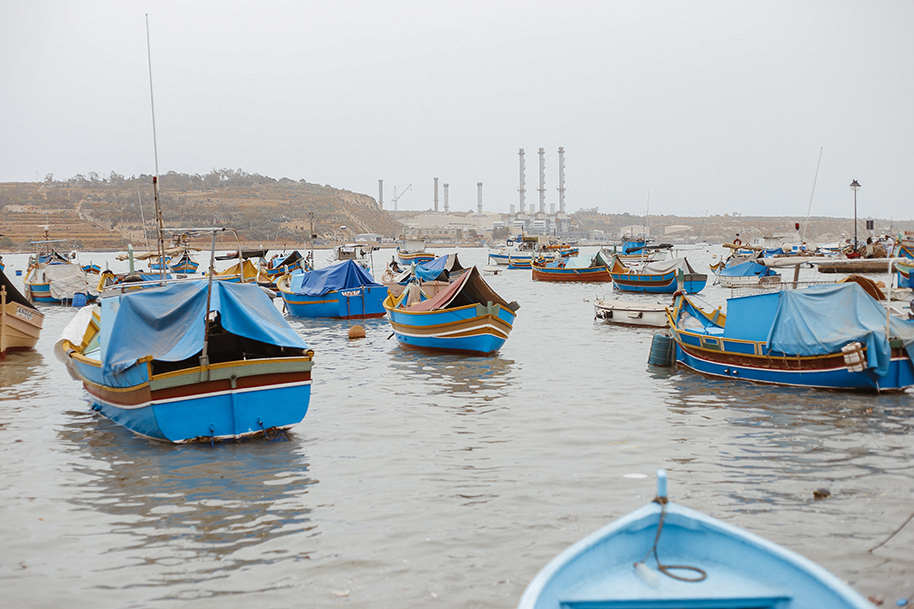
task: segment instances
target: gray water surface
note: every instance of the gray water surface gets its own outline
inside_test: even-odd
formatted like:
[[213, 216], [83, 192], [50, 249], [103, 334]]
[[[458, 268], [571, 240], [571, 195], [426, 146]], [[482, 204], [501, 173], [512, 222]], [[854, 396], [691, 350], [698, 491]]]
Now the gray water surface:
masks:
[[[197, 608], [214, 607], [393, 607], [512, 608], [536, 571], [571, 543], [654, 498], [656, 468], [668, 470], [672, 500], [762, 536], [811, 558], [868, 596], [880, 596], [889, 604], [914, 594], [914, 522], [877, 549], [914, 511], [914, 397], [911, 393], [876, 396], [761, 386], [647, 366], [653, 330], [620, 328], [593, 321], [593, 298], [612, 291], [606, 285], [533, 283], [527, 270], [485, 277], [498, 293], [521, 304], [513, 334], [498, 355], [489, 358], [424, 354], [400, 350], [385, 319], [364, 321], [367, 338], [350, 342], [347, 321], [289, 319], [316, 353], [310, 411], [284, 441], [174, 447], [140, 439], [92, 411], [81, 384], [71, 379], [51, 349], [74, 309], [41, 305], [48, 318], [36, 352], [11, 354], [0, 366], [0, 564], [4, 606]], [[483, 248], [459, 250], [462, 263], [485, 265]], [[706, 269], [716, 249], [688, 253], [695, 268]], [[701, 298], [722, 305], [730, 291], [708, 285]], [[5, 256], [8, 276], [25, 267], [25, 254]], [[81, 256], [120, 271], [111, 253]], [[382, 250], [375, 257], [376, 277], [392, 252]], [[812, 491], [825, 487], [832, 496], [815, 502]], [[668, 303], [667, 296], [641, 296], [648, 301]]]

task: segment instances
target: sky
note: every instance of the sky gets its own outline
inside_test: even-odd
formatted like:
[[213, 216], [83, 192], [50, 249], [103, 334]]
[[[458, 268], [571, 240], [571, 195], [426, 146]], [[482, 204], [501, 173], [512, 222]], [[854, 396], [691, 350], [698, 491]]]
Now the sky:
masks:
[[849, 183], [858, 180], [857, 216], [914, 220], [914, 1], [756, 1], [710, 0], [666, 1], [326, 1], [319, 2], [0, 0], [0, 182], [62, 179], [88, 173], [133, 175], [175, 172], [193, 174], [226, 168], [326, 185], [378, 197], [378, 179], [384, 180], [384, 206], [415, 211], [433, 207], [434, 178], [439, 178], [439, 205], [443, 208], [443, 184], [448, 182], [451, 211], [476, 210], [479, 181], [485, 210], [506, 213], [519, 203], [519, 149], [525, 149], [526, 206], [539, 205], [539, 148], [544, 148], [545, 209], [558, 202], [558, 148], [565, 148], [565, 211], [595, 208], [604, 213], [698, 216], [721, 214], [854, 217], [855, 199]]

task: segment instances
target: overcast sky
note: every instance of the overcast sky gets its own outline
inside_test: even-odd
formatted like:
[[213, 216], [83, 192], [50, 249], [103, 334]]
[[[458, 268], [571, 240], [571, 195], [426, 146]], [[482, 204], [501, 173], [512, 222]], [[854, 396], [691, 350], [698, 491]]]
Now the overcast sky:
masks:
[[159, 172], [206, 173], [217, 167], [306, 181], [378, 196], [378, 180], [383, 178], [385, 207], [390, 207], [396, 186], [401, 210], [431, 208], [434, 178], [449, 185], [450, 210], [476, 210], [477, 182], [482, 182], [485, 210], [504, 212], [519, 201], [519, 148], [526, 149], [526, 205], [538, 205], [539, 148], [545, 148], [546, 209], [558, 200], [558, 147], [565, 147], [566, 211], [597, 207], [604, 213], [711, 215], [729, 213], [805, 217], [812, 201], [812, 215], [854, 216], [853, 179], [859, 180], [858, 216], [914, 219], [914, 1], [591, 1], [374, 2], [90, 1], [0, 0], [0, 181], [32, 181], [52, 173], [57, 180], [86, 173], [135, 175], [155, 173], [146, 26], [149, 17]]

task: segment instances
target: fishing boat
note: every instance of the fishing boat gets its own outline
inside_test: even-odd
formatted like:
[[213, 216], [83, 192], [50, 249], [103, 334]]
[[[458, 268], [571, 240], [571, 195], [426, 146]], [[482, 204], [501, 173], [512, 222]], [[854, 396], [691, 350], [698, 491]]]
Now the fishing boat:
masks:
[[54, 352], [83, 383], [95, 410], [140, 436], [175, 443], [239, 439], [272, 434], [300, 423], [308, 410], [313, 352], [289, 325], [258, 285], [201, 280], [166, 281], [137, 290], [114, 291], [101, 298], [99, 306], [83, 307], [59, 339]]
[[811, 286], [805, 289], [762, 293], [728, 299], [726, 314], [719, 308], [712, 311], [703, 310], [685, 295], [677, 295], [669, 319], [672, 336], [676, 344], [676, 362], [705, 375], [781, 385], [880, 392], [899, 391], [914, 385], [914, 322], [897, 318], [855, 282]]
[[521, 235], [513, 240], [513, 245], [507, 246], [495, 254], [489, 253], [489, 259], [497, 264], [507, 264], [509, 269], [529, 269], [534, 258], [540, 256], [554, 257], [556, 256], [566, 258], [577, 255], [579, 249], [564, 243], [558, 243], [555, 237], [547, 236], [537, 236]]
[[98, 275], [101, 271], [101, 267], [96, 264], [90, 263], [81, 267], [83, 272], [87, 274], [94, 274]]
[[610, 266], [610, 272], [614, 287], [619, 290], [631, 292], [672, 293], [680, 291], [691, 294], [699, 292], [705, 287], [707, 280], [707, 275], [698, 273], [691, 267], [686, 258], [678, 258], [666, 261], [653, 262], [642, 265], [638, 268], [626, 266], [616, 254]]
[[431, 261], [397, 272], [393, 265], [389, 266], [382, 276], [382, 284], [386, 286], [391, 294], [396, 297], [400, 295], [411, 281], [418, 281], [421, 289], [427, 296], [431, 297], [447, 287], [450, 283], [469, 271], [469, 267], [462, 266], [456, 252], [438, 257]]
[[624, 300], [613, 300], [604, 298], [594, 300], [594, 318], [610, 324], [632, 326], [637, 326], [661, 328], [668, 326], [667, 307], [659, 303], [639, 302]]
[[90, 280], [88, 274], [78, 265], [73, 263], [53, 249], [49, 249], [47, 252], [30, 257], [28, 267], [23, 281], [26, 297], [33, 302], [48, 303], [67, 303], [79, 298], [89, 301], [97, 297], [96, 280]]
[[312, 271], [283, 275], [277, 282], [277, 288], [290, 315], [296, 317], [358, 319], [381, 317], [385, 314], [383, 303], [388, 294], [388, 288], [375, 281], [370, 274], [353, 260], [347, 260], [333, 265]]
[[255, 258], [261, 258], [265, 257], [268, 251], [267, 249], [258, 249], [254, 250], [245, 250], [235, 251], [220, 255], [215, 257], [216, 260], [227, 260]]
[[518, 609], [674, 609], [746, 609], [872, 609], [873, 605], [839, 578], [808, 559], [754, 534], [673, 502], [668, 499], [666, 472], [657, 470], [657, 497], [650, 503], [622, 517], [570, 546], [546, 565], [528, 585], [519, 602]]
[[426, 251], [426, 245], [424, 240], [418, 239], [409, 239], [401, 242], [397, 249], [398, 258], [400, 263], [405, 265], [426, 263], [435, 259], [435, 255]]
[[619, 256], [622, 261], [629, 262], [654, 262], [663, 259], [666, 255], [666, 251], [672, 248], [672, 244], [665, 243], [653, 245], [649, 243], [645, 235], [623, 237], [618, 251], [608, 252], [606, 254], [609, 258], [614, 254]]
[[607, 262], [602, 252], [598, 252], [592, 257], [578, 257], [566, 259], [562, 258], [554, 259], [538, 258], [531, 263], [533, 281], [564, 282], [608, 282], [612, 281]]
[[914, 274], [912, 274], [912, 270], [914, 270], [914, 264], [897, 261], [893, 264], [897, 275], [897, 286], [900, 288], [914, 288]]
[[271, 287], [272, 281], [264, 272], [249, 259], [242, 259], [241, 261], [221, 271], [214, 272], [214, 278], [218, 280], [234, 283], [254, 283], [266, 287]]
[[366, 242], [364, 243], [354, 243], [338, 245], [334, 247], [329, 256], [329, 262], [338, 262], [348, 260], [353, 260], [364, 268], [371, 269], [371, 253], [381, 248], [375, 245]]
[[33, 349], [38, 341], [44, 318], [44, 314], [39, 311], [29, 300], [24, 297], [6, 275], [4, 271], [0, 268], [0, 359], [5, 358], [8, 352]]
[[384, 304], [394, 333], [401, 347], [442, 351], [461, 352], [477, 355], [490, 355], [499, 350], [507, 339], [513, 325], [519, 305], [515, 302], [509, 303], [492, 290], [475, 267], [432, 298], [425, 297], [417, 283], [412, 283], [398, 298], [389, 294]]
[[311, 266], [303, 256], [296, 250], [281, 259], [279, 255], [275, 255], [269, 262], [260, 266], [260, 272], [267, 277], [269, 281], [275, 284], [279, 278], [286, 274], [291, 274], [297, 271], [302, 270], [308, 271], [312, 270]]
[[723, 266], [714, 271], [717, 283], [723, 288], [746, 287], [765, 283], [780, 282], [780, 275], [771, 268], [757, 262], [753, 256], [746, 257], [736, 256], [727, 261]]

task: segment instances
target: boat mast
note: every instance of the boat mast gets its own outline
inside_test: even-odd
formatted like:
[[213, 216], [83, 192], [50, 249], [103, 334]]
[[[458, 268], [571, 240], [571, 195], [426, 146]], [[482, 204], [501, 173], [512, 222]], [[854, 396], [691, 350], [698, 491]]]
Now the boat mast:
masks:
[[164, 229], [158, 191], [158, 183], [159, 169], [158, 165], [155, 122], [153, 90], [152, 70], [151, 65], [151, 50], [149, 32], [148, 14], [146, 14], [147, 48], [150, 88], [150, 95], [152, 115], [153, 142], [154, 146], [155, 175], [153, 177], [153, 184], [155, 208], [157, 223], [157, 244], [159, 257], [161, 278], [165, 279], [166, 274], [165, 267]]
[[806, 219], [804, 223], [803, 233], [801, 239], [801, 244], [805, 242], [805, 235], [809, 220], [817, 178], [818, 173], [822, 155], [823, 148], [820, 148], [820, 152], [816, 170], [809, 204]]

